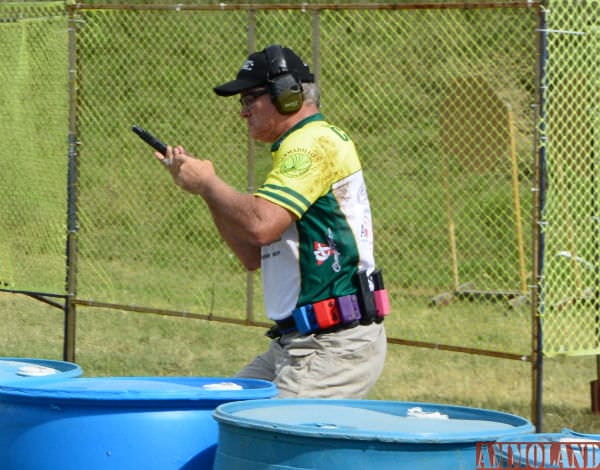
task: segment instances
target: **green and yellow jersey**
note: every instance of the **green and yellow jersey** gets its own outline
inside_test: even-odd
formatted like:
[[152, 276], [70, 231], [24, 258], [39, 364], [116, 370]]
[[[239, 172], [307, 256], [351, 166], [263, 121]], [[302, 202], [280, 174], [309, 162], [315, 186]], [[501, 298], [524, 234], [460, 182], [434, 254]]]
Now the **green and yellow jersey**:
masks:
[[323, 115], [318, 113], [300, 122], [272, 145], [273, 168], [262, 185], [254, 194], [288, 209], [299, 219], [287, 229], [279, 240], [262, 248], [261, 268], [266, 312], [271, 320], [280, 320], [289, 317], [294, 308], [321, 300], [356, 293], [352, 280], [357, 270], [364, 269], [370, 273], [374, 267], [372, 223], [370, 206], [361, 166], [354, 144], [344, 132], [325, 121]]

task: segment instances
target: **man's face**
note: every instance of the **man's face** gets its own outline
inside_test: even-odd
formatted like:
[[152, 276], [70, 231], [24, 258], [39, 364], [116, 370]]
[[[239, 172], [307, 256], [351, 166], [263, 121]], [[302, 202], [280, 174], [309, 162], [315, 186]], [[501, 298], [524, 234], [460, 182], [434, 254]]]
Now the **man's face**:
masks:
[[251, 136], [256, 140], [273, 143], [281, 133], [279, 127], [281, 120], [281, 116], [272, 102], [266, 88], [254, 88], [249, 90], [244, 90], [240, 95], [240, 102], [242, 107], [240, 113], [242, 117], [246, 119]]

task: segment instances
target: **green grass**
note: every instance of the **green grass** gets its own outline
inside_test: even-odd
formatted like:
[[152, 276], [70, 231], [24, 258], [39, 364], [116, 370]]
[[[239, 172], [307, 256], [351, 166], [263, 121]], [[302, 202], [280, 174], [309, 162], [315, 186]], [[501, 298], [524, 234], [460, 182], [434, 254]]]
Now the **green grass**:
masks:
[[[251, 358], [266, 348], [268, 342], [261, 328], [224, 324], [211, 321], [166, 317], [158, 315], [79, 307], [77, 319], [77, 340], [76, 361], [83, 369], [86, 376], [231, 376]], [[531, 419], [531, 363], [390, 344], [384, 373], [368, 398], [373, 399], [455, 404], [509, 412]], [[600, 433], [600, 419], [592, 413], [589, 382], [596, 378], [595, 357], [546, 358], [543, 392], [543, 432], [558, 432], [566, 427], [589, 433]], [[21, 295], [0, 293], [0, 356], [32, 357], [54, 359], [62, 359], [63, 314], [61, 310]]]

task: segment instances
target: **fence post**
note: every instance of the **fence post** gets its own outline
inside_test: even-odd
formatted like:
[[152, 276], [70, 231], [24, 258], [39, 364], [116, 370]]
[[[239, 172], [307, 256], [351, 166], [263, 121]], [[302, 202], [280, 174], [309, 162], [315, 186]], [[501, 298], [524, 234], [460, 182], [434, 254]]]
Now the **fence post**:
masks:
[[77, 289], [77, 232], [78, 228], [77, 215], [77, 194], [76, 190], [77, 180], [76, 95], [76, 26], [73, 10], [69, 8], [68, 33], [69, 98], [69, 133], [67, 195], [67, 233], [66, 256], [66, 285], [67, 295], [65, 301], [64, 314], [65, 312], [63, 355], [64, 360], [74, 362], [75, 358], [76, 328], [76, 305], [75, 301]]
[[537, 76], [538, 94], [538, 104], [535, 131], [537, 147], [535, 153], [535, 181], [533, 211], [533, 263], [534, 283], [532, 297], [532, 414], [537, 433], [543, 432], [543, 407], [542, 403], [543, 387], [543, 335], [541, 315], [539, 301], [541, 293], [540, 283], [543, 279], [544, 265], [544, 233], [540, 226], [542, 220], [545, 201], [546, 176], [545, 133], [545, 113], [544, 106], [546, 83], [545, 69], [547, 54], [546, 27], [546, 6], [542, 5], [540, 9], [539, 28]]

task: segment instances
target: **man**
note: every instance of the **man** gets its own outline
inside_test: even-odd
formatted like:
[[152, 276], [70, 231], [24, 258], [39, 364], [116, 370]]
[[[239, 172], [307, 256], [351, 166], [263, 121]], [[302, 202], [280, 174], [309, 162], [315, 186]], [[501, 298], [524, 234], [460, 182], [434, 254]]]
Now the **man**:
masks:
[[269, 349], [251, 362], [236, 376], [270, 380], [276, 384], [282, 397], [343, 398], [364, 398], [382, 372], [386, 354], [386, 338], [382, 320], [388, 309], [373, 302], [373, 240], [370, 208], [361, 168], [354, 145], [344, 132], [326, 121], [319, 111], [319, 91], [308, 66], [290, 49], [273, 45], [249, 56], [234, 79], [213, 89], [220, 97], [240, 94], [241, 116], [246, 119], [252, 138], [272, 144], [273, 168], [263, 185], [252, 195], [238, 192], [216, 175], [212, 162], [195, 158], [182, 147], [168, 148], [166, 156], [156, 153], [156, 157], [166, 164], [175, 182], [185, 190], [202, 197], [208, 206], [219, 233], [248, 270], [262, 269], [266, 315], [276, 323], [268, 333], [272, 339]]

